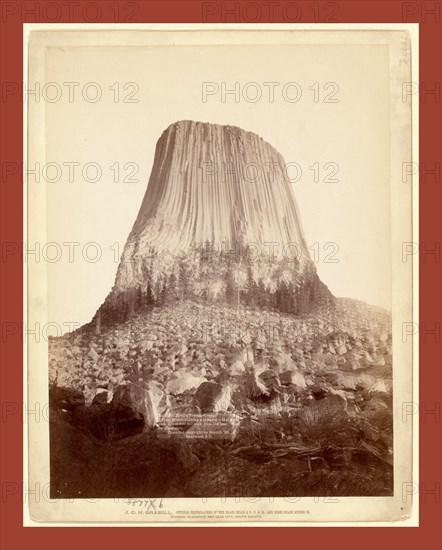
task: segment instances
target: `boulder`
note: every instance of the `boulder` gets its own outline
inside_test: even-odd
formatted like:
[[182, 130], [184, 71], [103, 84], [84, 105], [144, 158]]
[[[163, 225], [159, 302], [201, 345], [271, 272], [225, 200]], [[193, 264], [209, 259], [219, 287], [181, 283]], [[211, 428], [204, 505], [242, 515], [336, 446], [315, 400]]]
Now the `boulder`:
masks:
[[153, 390], [147, 389], [140, 384], [131, 383], [124, 385], [120, 385], [115, 391], [112, 404], [115, 409], [128, 409], [133, 415], [135, 419], [143, 419], [144, 423], [144, 428], [147, 429], [156, 425], [159, 419], [157, 399], [155, 398]]
[[298, 371], [284, 371], [280, 376], [281, 384], [286, 385], [293, 385], [299, 388], [303, 388], [303, 389], [307, 387], [306, 381], [303, 375]]
[[104, 388], [97, 388], [95, 395], [93, 399], [93, 404], [98, 404], [107, 403], [112, 400], [108, 393], [108, 390]]
[[373, 357], [373, 366], [385, 366], [386, 363], [384, 357], [381, 355], [376, 355], [374, 356]]
[[336, 373], [332, 373], [331, 379], [332, 383], [337, 389], [352, 390], [356, 390], [358, 380], [358, 376], [354, 374], [338, 372], [334, 372]]
[[205, 381], [199, 386], [194, 396], [194, 403], [202, 412], [225, 411], [227, 410], [230, 404], [232, 396], [232, 391], [229, 385], [223, 384], [216, 382], [209, 382]]
[[97, 389], [95, 381], [86, 384], [83, 389], [83, 394], [85, 402], [85, 406], [87, 407], [91, 405], [92, 405], [94, 399], [96, 394]]
[[165, 389], [167, 393], [175, 395], [181, 394], [188, 390], [200, 387], [199, 386], [206, 380], [202, 377], [198, 377], [186, 372], [179, 372], [174, 378], [170, 378], [166, 385]]
[[188, 350], [188, 349], [184, 344], [180, 343], [172, 347], [172, 348], [170, 351], [170, 353], [174, 356], [184, 355]]
[[95, 349], [91, 347], [88, 353], [88, 357], [94, 362], [95, 362], [99, 359], [99, 355], [95, 350]]
[[272, 353], [271, 358], [272, 364], [280, 368], [279, 369], [284, 371], [296, 368], [295, 362], [292, 359], [290, 354], [281, 351], [277, 351]]
[[140, 346], [140, 351], [143, 352], [152, 350], [154, 344], [153, 340], [146, 340], [141, 342], [140, 341], [139, 348]]
[[337, 347], [336, 351], [339, 355], [343, 355], [347, 353], [347, 351], [348, 351], [346, 346], [342, 344], [338, 347]]
[[263, 338], [259, 338], [261, 339], [257, 339], [255, 343], [255, 348], [257, 351], [261, 351], [266, 349], [266, 340]]
[[230, 375], [235, 376], [243, 374], [245, 371], [245, 366], [243, 362], [238, 359], [235, 359], [230, 365], [228, 368], [228, 371]]

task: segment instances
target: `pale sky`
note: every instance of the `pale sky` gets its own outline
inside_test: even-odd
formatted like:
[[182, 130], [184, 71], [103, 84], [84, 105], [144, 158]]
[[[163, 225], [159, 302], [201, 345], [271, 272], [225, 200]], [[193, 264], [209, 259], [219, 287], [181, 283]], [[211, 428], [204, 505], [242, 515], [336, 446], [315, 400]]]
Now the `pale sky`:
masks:
[[[390, 309], [391, 305], [389, 141], [389, 71], [388, 46], [347, 45], [343, 46], [307, 45], [251, 46], [53, 47], [46, 50], [46, 82], [79, 82], [74, 101], [69, 103], [67, 85], [59, 102], [46, 104], [46, 162], [79, 162], [74, 182], [69, 182], [68, 168], [64, 168], [60, 182], [47, 184], [47, 216], [48, 242], [57, 242], [64, 248], [61, 260], [48, 266], [49, 320], [61, 323], [68, 321], [82, 324], [89, 321], [112, 287], [121, 253], [144, 196], [152, 165], [156, 142], [165, 128], [174, 122], [186, 119], [237, 126], [256, 133], [275, 147], [288, 162], [297, 162], [302, 168], [302, 179], [293, 185], [308, 246], [319, 253], [317, 267], [319, 275], [335, 295], [355, 298]], [[230, 89], [239, 81], [241, 89], [249, 82], [259, 83], [264, 93], [257, 103], [235, 102], [231, 94], [223, 104], [220, 93], [202, 100], [202, 82], [225, 83]], [[321, 167], [328, 162], [338, 164], [337, 182], [314, 182], [314, 172], [308, 168], [318, 162]], [[90, 104], [81, 97], [82, 87], [89, 82], [96, 82], [102, 90], [102, 100]], [[98, 163], [102, 170], [101, 181], [94, 183], [84, 181], [80, 169], [88, 162]], [[296, 82], [302, 91], [302, 98], [294, 104], [283, 99], [281, 89], [287, 82]], [[102, 252], [99, 261], [92, 262], [83, 257], [84, 245], [97, 242]], [[134, 88], [122, 89], [127, 82], [136, 82], [138, 103], [125, 103], [121, 100]], [[337, 83], [337, 103], [323, 103], [324, 96], [336, 89], [334, 85], [324, 91], [323, 86], [330, 82]], [[269, 102], [265, 82], [279, 82], [273, 103]], [[338, 263], [325, 263], [325, 258], [336, 246], [325, 249], [327, 243], [336, 243]], [[133, 170], [125, 163], [134, 163], [140, 168], [133, 178], [139, 182], [121, 182]], [[67, 242], [77, 242], [72, 263], [69, 258]], [[318, 83], [321, 101], [314, 103], [313, 83]], [[113, 182], [116, 163], [120, 165], [120, 182]], [[115, 81], [120, 89], [119, 102], [114, 102]], [[95, 247], [91, 246], [84, 251], [94, 258]], [[87, 176], [94, 178], [94, 172], [91, 168]], [[328, 172], [320, 171], [321, 181]]]

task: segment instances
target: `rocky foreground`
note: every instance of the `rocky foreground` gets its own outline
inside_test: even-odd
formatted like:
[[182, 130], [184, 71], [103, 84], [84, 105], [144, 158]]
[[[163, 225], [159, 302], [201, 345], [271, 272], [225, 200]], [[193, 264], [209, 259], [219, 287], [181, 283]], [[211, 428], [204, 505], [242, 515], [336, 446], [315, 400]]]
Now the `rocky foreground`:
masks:
[[118, 497], [166, 497], [391, 495], [393, 490], [392, 461], [392, 388], [391, 319], [387, 312], [349, 299], [338, 299], [333, 309], [301, 317], [260, 309], [184, 302], [135, 314], [122, 324], [96, 329], [89, 327], [50, 341], [51, 494], [53, 498]]

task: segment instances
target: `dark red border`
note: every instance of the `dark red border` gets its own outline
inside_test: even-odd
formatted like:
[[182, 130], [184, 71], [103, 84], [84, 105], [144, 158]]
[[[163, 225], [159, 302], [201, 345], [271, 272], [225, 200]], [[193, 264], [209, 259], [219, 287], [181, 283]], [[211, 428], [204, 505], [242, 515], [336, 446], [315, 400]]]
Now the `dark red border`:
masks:
[[[420, 528], [280, 528], [276, 531], [272, 528], [151, 528], [147, 529], [103, 528], [22, 528], [22, 497], [18, 494], [8, 497], [1, 507], [1, 548], [5, 550], [52, 549], [172, 549], [268, 549], [272, 548], [333, 549], [406, 549], [434, 550], [442, 548], [440, 520], [441, 514], [440, 493], [441, 425], [434, 415], [422, 414], [420, 425], [421, 440], [420, 453]], [[297, 0], [298, 13], [288, 7], [283, 14], [281, 8], [289, 3], [284, 0], [276, 0], [273, 20], [269, 17], [263, 1], [241, 2], [240, 18], [222, 16], [221, 3], [230, 8], [234, 2], [208, 2], [204, 13], [202, 1], [144, 1], [129, 3], [138, 7], [131, 22], [277, 22], [286, 23], [295, 18], [298, 23], [330, 22], [331, 3], [339, 8], [333, 19], [340, 23], [407, 22], [420, 23], [420, 81], [428, 90], [441, 81], [441, 2], [357, 1], [314, 2]], [[431, 410], [441, 399], [441, 346], [432, 335], [425, 336], [425, 327], [430, 328], [441, 321], [441, 262], [432, 256], [422, 256], [420, 266], [420, 311], [421, 333], [420, 364], [420, 402], [422, 410]], [[56, 12], [44, 6], [50, 2], [42, 0], [35, 2], [1, 1], [1, 81], [21, 83], [22, 79], [22, 9], [32, 10], [39, 4], [40, 15], [28, 15], [27, 22], [50, 22]], [[441, 159], [441, 98], [420, 93], [420, 160], [429, 168]], [[435, 182], [433, 175], [421, 173], [420, 196], [420, 242], [429, 249], [441, 240], [441, 182]], [[22, 181], [19, 172], [1, 183], [1, 242], [22, 242]], [[2, 343], [1, 390], [2, 402], [22, 403], [22, 338], [17, 334]], [[22, 162], [22, 101], [16, 94], [1, 104], [1, 150], [3, 162]], [[1, 293], [1, 321], [21, 323], [22, 319], [22, 263], [16, 254], [2, 264]], [[22, 422], [17, 414], [2, 423], [1, 477], [3, 482], [22, 482]], [[95, 0], [103, 11], [99, 23], [123, 22], [133, 8], [127, 8], [128, 1], [120, 1], [120, 16], [116, 18], [110, 7], [116, 0]], [[76, 0], [77, 7], [72, 14], [64, 6], [60, 17], [54, 22], [86, 22], [81, 11], [86, 1]], [[262, 17], [255, 21], [246, 20], [243, 7], [249, 3], [263, 5]], [[438, 482], [439, 498], [431, 493]], [[439, 8], [439, 18], [430, 12]], [[250, 6], [249, 17], [255, 17]], [[54, 3], [63, 6], [64, 1]]]

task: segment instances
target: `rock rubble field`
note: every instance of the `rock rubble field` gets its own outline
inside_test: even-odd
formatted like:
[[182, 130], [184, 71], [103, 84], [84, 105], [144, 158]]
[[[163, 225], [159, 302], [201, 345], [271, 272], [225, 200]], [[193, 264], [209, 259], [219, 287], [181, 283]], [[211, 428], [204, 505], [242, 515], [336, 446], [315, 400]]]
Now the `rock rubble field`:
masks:
[[390, 314], [382, 310], [351, 299], [337, 299], [333, 307], [300, 317], [269, 310], [185, 301], [133, 315], [124, 323], [99, 329], [89, 326], [62, 337], [49, 339], [51, 448], [51, 493], [53, 497], [154, 497], [392, 495], [392, 347]]

